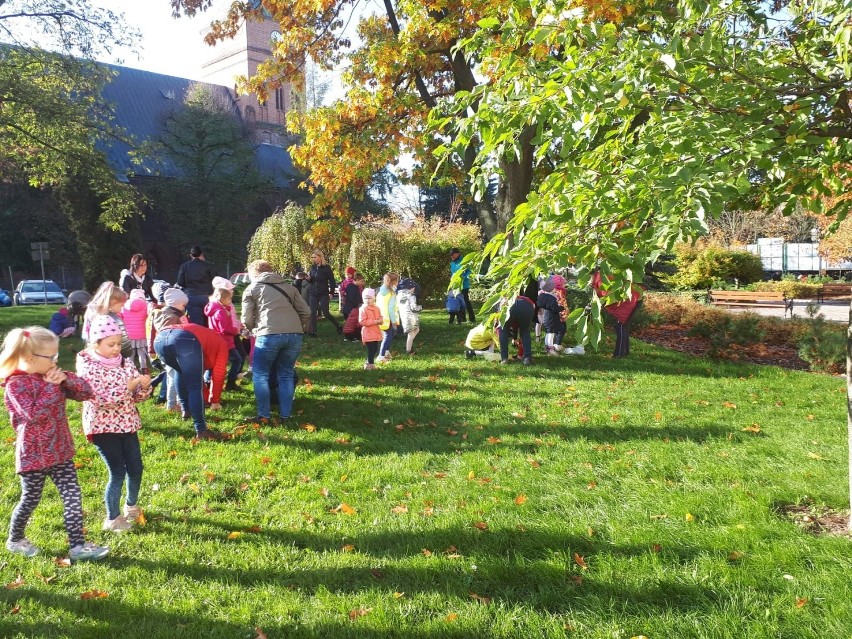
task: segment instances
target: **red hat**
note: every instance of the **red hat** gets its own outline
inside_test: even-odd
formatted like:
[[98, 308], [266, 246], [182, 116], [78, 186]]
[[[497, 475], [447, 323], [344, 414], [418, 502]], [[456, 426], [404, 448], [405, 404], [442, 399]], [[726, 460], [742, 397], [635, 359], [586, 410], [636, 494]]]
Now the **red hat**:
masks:
[[345, 270], [345, 275], [346, 273], [347, 277], [351, 277], [356, 273], [356, 269], [352, 266], [348, 266]]

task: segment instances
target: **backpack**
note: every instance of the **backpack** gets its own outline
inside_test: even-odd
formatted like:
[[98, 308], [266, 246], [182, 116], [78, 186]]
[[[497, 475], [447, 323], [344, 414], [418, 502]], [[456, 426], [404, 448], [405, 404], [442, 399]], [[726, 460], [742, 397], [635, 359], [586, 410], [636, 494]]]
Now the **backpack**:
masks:
[[456, 294], [451, 291], [446, 298], [446, 302], [445, 306], [446, 310], [450, 313], [457, 313], [461, 310], [462, 306], [462, 300], [460, 294]]

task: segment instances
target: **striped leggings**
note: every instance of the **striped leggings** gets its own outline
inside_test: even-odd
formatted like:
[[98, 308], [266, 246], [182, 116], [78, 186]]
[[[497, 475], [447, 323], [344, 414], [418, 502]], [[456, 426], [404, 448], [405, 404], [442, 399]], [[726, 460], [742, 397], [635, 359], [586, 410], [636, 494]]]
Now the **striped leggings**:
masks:
[[13, 542], [20, 541], [24, 536], [26, 527], [33, 512], [40, 501], [47, 477], [51, 478], [57, 489], [63, 502], [64, 512], [64, 521], [71, 548], [84, 544], [82, 501], [81, 492], [73, 459], [45, 469], [20, 473], [22, 492], [21, 499], [12, 514], [9, 533], [9, 541]]

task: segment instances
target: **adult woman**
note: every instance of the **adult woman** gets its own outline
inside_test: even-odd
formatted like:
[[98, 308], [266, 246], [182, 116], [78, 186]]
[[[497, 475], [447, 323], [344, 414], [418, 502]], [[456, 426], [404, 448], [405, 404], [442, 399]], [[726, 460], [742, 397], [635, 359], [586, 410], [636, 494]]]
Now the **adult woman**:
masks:
[[207, 326], [207, 318], [204, 313], [204, 309], [213, 291], [212, 281], [215, 276], [214, 270], [206, 261], [201, 246], [194, 246], [190, 251], [191, 260], [180, 265], [177, 277], [177, 286], [184, 290], [189, 298], [186, 311], [191, 322], [198, 325]]
[[312, 337], [316, 337], [316, 321], [318, 310], [328, 320], [334, 324], [338, 333], [342, 333], [342, 328], [339, 322], [329, 313], [329, 305], [330, 297], [335, 291], [336, 286], [333, 271], [326, 262], [323, 252], [316, 249], [312, 254], [313, 263], [308, 274], [308, 281], [310, 282], [309, 299], [311, 315], [310, 324], [305, 331]]
[[[198, 439], [222, 440], [221, 434], [208, 430], [204, 413], [204, 389], [203, 378], [205, 367], [212, 371], [211, 401], [214, 408], [218, 405], [228, 361], [228, 349], [222, 337], [208, 328], [189, 323], [180, 325], [178, 317], [174, 316], [158, 327], [158, 332], [154, 342], [154, 348], [161, 361], [176, 371], [178, 398], [184, 415], [188, 415], [192, 418]], [[178, 294], [185, 296], [182, 292], [176, 289], [168, 289]]]
[[148, 272], [148, 264], [143, 254], [135, 254], [131, 257], [129, 268], [122, 270], [119, 281], [119, 285], [129, 296], [132, 290], [137, 289], [143, 289], [147, 301], [154, 301], [154, 297], [152, 291], [153, 280], [151, 276]]
[[261, 259], [249, 264], [247, 268], [252, 283], [244, 291], [242, 303], [242, 321], [246, 328], [253, 331], [256, 337], [252, 363], [253, 381], [258, 415], [251, 420], [263, 423], [269, 422], [271, 415], [269, 377], [272, 370], [276, 371], [279, 413], [282, 420], [288, 419], [291, 414], [295, 390], [295, 364], [301, 349], [304, 330], [310, 322], [312, 315], [311, 311], [295, 287], [287, 284], [281, 276], [273, 271], [272, 265]]

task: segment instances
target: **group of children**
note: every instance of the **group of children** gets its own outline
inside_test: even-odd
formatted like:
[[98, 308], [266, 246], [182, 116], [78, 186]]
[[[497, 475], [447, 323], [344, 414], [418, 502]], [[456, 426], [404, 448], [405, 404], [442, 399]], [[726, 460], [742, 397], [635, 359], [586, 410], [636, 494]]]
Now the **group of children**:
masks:
[[[64, 406], [68, 398], [83, 402], [82, 420], [84, 433], [102, 457], [108, 474], [104, 495], [106, 513], [102, 529], [117, 532], [129, 530], [142, 512], [137, 502], [144, 470], [137, 433], [142, 423], [135, 404], [149, 398], [154, 386], [151, 376], [153, 345], [157, 331], [169, 325], [186, 322], [187, 295], [175, 287], [157, 291], [158, 300], [146, 301], [142, 289], [134, 289], [128, 294], [112, 282], [105, 282], [92, 298], [85, 313], [81, 333], [88, 346], [76, 356], [76, 374], [57, 368], [59, 339], [67, 327], [57, 332], [39, 326], [12, 330], [5, 337], [0, 358], [0, 379], [4, 388], [4, 400], [16, 437], [16, 468], [22, 487], [21, 499], [13, 512], [6, 546], [9, 551], [32, 558], [40, 551], [25, 536], [26, 526], [40, 499], [47, 477], [55, 483], [63, 502], [65, 523], [70, 545], [69, 557], [73, 561], [99, 560], [108, 554], [109, 548], [84, 541], [81, 493], [73, 460], [75, 449]], [[223, 278], [214, 279], [215, 290], [205, 310], [211, 329], [220, 334], [227, 345], [231, 367], [226, 389], [234, 388], [244, 360], [235, 342], [242, 328], [232, 303], [232, 284]], [[168, 371], [166, 408], [176, 409], [176, 378]], [[218, 408], [218, 389], [210, 388], [211, 408]], [[125, 488], [125, 501], [121, 509], [121, 493]]]

